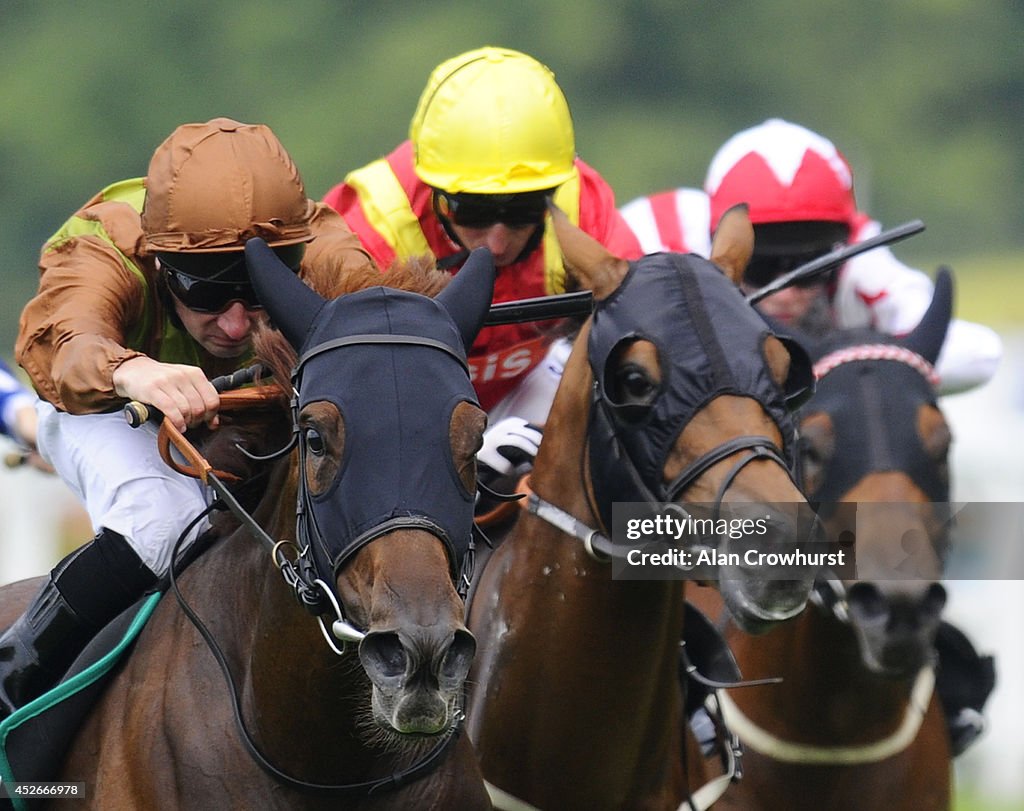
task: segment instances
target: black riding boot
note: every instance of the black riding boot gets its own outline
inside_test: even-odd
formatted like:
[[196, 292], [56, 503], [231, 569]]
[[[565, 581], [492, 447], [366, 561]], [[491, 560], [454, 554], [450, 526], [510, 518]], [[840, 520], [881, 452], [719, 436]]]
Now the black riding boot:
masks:
[[51, 572], [50, 578], [25, 611], [0, 638], [0, 721], [25, 704], [41, 695], [56, 684], [79, 654], [100, 629], [139, 599], [158, 581], [122, 536], [103, 529], [94, 539], [65, 558]]
[[936, 640], [936, 648], [938, 655], [938, 665], [936, 671], [936, 689], [946, 717], [952, 753], [954, 757], [960, 755], [978, 738], [985, 728], [985, 720], [982, 714], [985, 703], [996, 684], [993, 656], [980, 656], [966, 636], [954, 626], [944, 621], [940, 625]]

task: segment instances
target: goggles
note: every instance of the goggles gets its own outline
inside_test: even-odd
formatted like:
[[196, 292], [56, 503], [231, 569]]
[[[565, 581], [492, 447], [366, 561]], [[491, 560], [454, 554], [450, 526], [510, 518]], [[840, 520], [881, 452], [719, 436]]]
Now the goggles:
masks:
[[[200, 313], [217, 314], [224, 312], [233, 302], [240, 301], [247, 310], [263, 309], [249, 279], [243, 251], [225, 253], [191, 254], [161, 252], [157, 254], [168, 289], [187, 309]], [[292, 245], [273, 249], [278, 258], [297, 273], [305, 245]]]
[[501, 223], [513, 228], [520, 228], [540, 225], [544, 220], [547, 210], [547, 200], [553, 189], [512, 194], [472, 194], [466, 193], [450, 194], [441, 190], [435, 190], [434, 199], [436, 213], [457, 226], [472, 228], [485, 228]]
[[[777, 256], [769, 255], [754, 255], [743, 274], [744, 283], [754, 288], [764, 287], [780, 276], [816, 259], [830, 252], [834, 246], [829, 246], [814, 250]], [[795, 282], [793, 286], [806, 289], [826, 283], [831, 277], [831, 270]]]

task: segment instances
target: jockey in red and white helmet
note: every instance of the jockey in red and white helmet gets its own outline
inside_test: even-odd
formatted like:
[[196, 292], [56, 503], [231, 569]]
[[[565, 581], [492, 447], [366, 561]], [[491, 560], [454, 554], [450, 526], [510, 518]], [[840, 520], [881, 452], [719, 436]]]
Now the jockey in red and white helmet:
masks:
[[[755, 231], [755, 251], [743, 283], [750, 291], [760, 288], [781, 274], [842, 244], [854, 244], [880, 233], [881, 225], [856, 208], [852, 170], [847, 160], [831, 141], [799, 125], [773, 118], [728, 138], [710, 162], [703, 192], [684, 187], [636, 199], [622, 207], [622, 213], [647, 253], [666, 250], [708, 254], [710, 237], [726, 209], [746, 202]], [[932, 285], [929, 276], [900, 262], [888, 247], [880, 247], [850, 259], [838, 270], [762, 299], [758, 308], [771, 317], [817, 334], [834, 328], [871, 327], [893, 335], [906, 334], [916, 326], [931, 299]], [[993, 376], [1002, 352], [1001, 341], [994, 331], [981, 325], [956, 319], [951, 324], [936, 367], [940, 377], [940, 394], [961, 391], [983, 384]]]

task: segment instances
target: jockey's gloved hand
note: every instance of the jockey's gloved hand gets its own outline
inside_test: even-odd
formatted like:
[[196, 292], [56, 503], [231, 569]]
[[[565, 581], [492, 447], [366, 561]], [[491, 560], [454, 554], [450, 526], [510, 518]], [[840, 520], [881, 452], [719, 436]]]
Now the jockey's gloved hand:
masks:
[[484, 431], [482, 447], [477, 454], [479, 474], [485, 481], [513, 474], [517, 469], [531, 465], [539, 447], [543, 435], [542, 428], [519, 417], [506, 417]]

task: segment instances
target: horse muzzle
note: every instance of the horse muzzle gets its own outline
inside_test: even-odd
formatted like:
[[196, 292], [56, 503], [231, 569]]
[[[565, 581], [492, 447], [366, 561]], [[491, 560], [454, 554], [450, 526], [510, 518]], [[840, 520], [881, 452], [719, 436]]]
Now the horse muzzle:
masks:
[[374, 719], [381, 728], [405, 735], [435, 735], [447, 731], [456, 720], [463, 688], [476, 650], [476, 643], [472, 634], [463, 626], [445, 636], [426, 626], [415, 633], [388, 631], [370, 631], [359, 645], [359, 658], [372, 683], [372, 706]]

